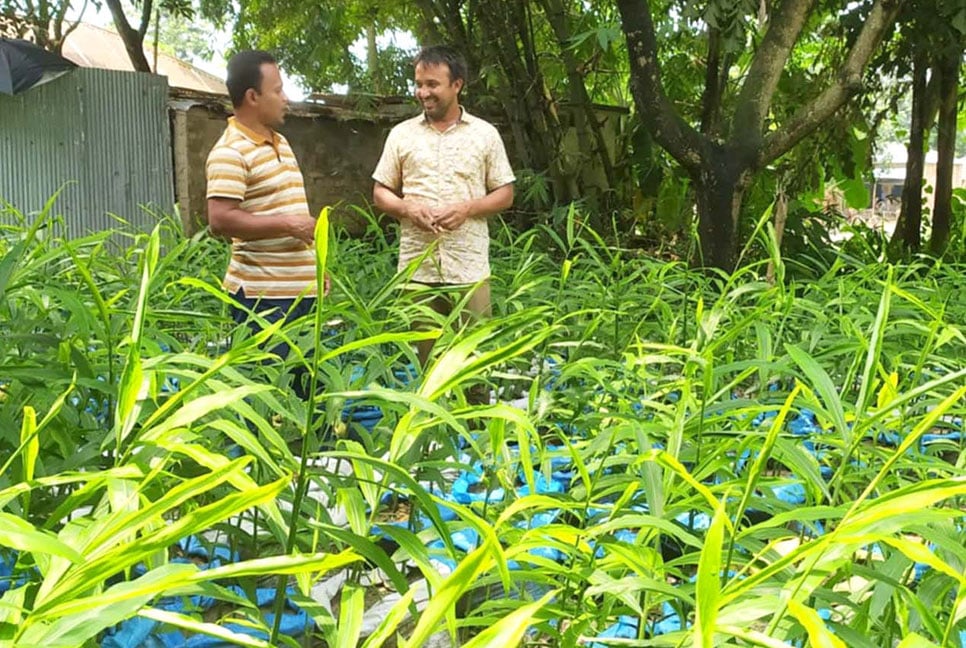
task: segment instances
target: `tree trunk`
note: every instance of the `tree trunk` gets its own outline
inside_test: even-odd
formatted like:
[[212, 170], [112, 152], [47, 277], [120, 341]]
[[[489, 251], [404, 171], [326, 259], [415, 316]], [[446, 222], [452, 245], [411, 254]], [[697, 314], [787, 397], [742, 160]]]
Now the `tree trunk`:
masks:
[[939, 70], [940, 82], [940, 99], [937, 138], [938, 158], [937, 162], [932, 231], [929, 246], [930, 253], [937, 256], [943, 254], [947, 245], [951, 228], [953, 176], [957, 127], [957, 98], [960, 64], [963, 53], [962, 49], [951, 48], [941, 61]]
[[907, 158], [900, 213], [890, 245], [891, 256], [900, 256], [905, 252], [919, 252], [921, 245], [922, 202], [922, 190], [924, 166], [924, 148], [926, 124], [926, 78], [928, 66], [928, 58], [925, 52], [918, 52], [915, 58], [913, 72], [913, 94], [909, 142], [907, 149]]
[[739, 232], [738, 226], [743, 198], [751, 176], [750, 170], [741, 166], [734, 152], [722, 147], [715, 147], [708, 157], [709, 163], [703, 167], [698, 177], [694, 178], [700, 240], [701, 257], [698, 261], [698, 265], [733, 271], [738, 260]]
[[512, 131], [523, 136], [522, 141], [516, 141], [517, 149], [524, 148], [529, 168], [538, 173], [548, 173], [551, 179], [555, 197], [558, 202], [567, 202], [580, 197], [574, 179], [566, 172], [559, 155], [561, 127], [557, 114], [548, 98], [542, 72], [534, 65], [536, 54], [531, 47], [527, 50], [529, 38], [519, 30], [526, 29], [525, 15], [516, 1], [504, 0], [479, 6], [479, 14], [467, 16], [467, 20], [477, 19], [478, 37], [485, 46], [485, 53], [498, 63], [507, 83], [505, 94], [507, 99], [503, 107], [511, 123]]
[[135, 71], [151, 73], [151, 69], [143, 50], [143, 40], [150, 17], [152, 4], [151, 0], [142, 0], [142, 29], [134, 29], [129, 23], [122, 7], [120, 0], [104, 0], [111, 12], [114, 24], [125, 45], [127, 53]]
[[722, 40], [720, 30], [716, 28], [709, 28], [708, 41], [708, 53], [705, 68], [705, 86], [702, 97], [701, 104], [702, 108], [700, 133], [717, 138], [720, 134], [720, 113], [724, 90], [727, 79], [727, 73], [730, 57], [724, 56], [722, 52]]
[[[618, 180], [610, 154], [592, 102], [586, 88], [584, 77], [580, 70], [570, 44], [572, 35], [567, 18], [566, 9], [561, 0], [542, 0], [542, 6], [556, 37], [568, 79], [568, 89], [574, 109], [575, 128], [578, 141], [582, 151], [597, 153], [609, 190], [616, 190]], [[593, 145], [591, 144], [588, 131], [593, 135]]]
[[[697, 132], [686, 122], [665, 93], [661, 76], [657, 39], [648, 3], [637, 0], [617, 0], [622, 29], [626, 37], [633, 95], [637, 112], [646, 118], [645, 122], [655, 139], [695, 179], [705, 264], [731, 269], [735, 261], [739, 242], [736, 237], [737, 210], [752, 174], [770, 164], [818, 128], [861, 88], [862, 73], [881, 39], [893, 22], [901, 3], [897, 0], [875, 0], [843, 63], [836, 72], [835, 81], [781, 125], [774, 127], [767, 123], [773, 98], [786, 63], [810, 15], [814, 0], [782, 0], [776, 3], [768, 21], [768, 28], [752, 57], [730, 125], [724, 123], [722, 130], [728, 133], [728, 144], [724, 148], [706, 134]], [[708, 101], [704, 129], [713, 133], [713, 102]], [[720, 88], [712, 88], [705, 93], [710, 100]], [[718, 163], [724, 150], [732, 159]], [[716, 53], [711, 46], [709, 60]]]
[[[787, 222], [788, 210], [788, 199], [783, 185], [783, 181], [780, 181], [777, 194], [774, 212], [775, 247], [780, 258], [784, 230]], [[776, 268], [774, 260], [770, 260], [766, 272], [766, 280], [770, 285], [774, 285]]]
[[379, 95], [382, 91], [378, 67], [378, 56], [375, 25], [371, 20], [366, 26], [367, 44], [367, 66], [372, 86], [372, 93]]

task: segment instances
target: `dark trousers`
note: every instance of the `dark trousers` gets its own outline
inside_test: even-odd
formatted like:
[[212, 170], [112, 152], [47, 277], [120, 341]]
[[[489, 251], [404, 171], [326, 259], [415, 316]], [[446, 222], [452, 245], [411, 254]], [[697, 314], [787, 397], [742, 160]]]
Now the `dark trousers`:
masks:
[[[253, 334], [261, 330], [260, 323], [249, 315], [249, 311], [253, 311], [269, 323], [274, 323], [284, 319], [287, 324], [314, 311], [317, 300], [314, 296], [298, 300], [289, 298], [270, 298], [248, 297], [242, 288], [231, 296], [236, 303], [230, 306], [230, 316], [238, 325], [245, 324]], [[299, 366], [293, 372], [293, 391], [300, 398], [306, 401], [309, 389], [308, 373], [305, 367]], [[279, 343], [269, 351], [284, 360], [288, 356], [289, 348], [286, 343]]]

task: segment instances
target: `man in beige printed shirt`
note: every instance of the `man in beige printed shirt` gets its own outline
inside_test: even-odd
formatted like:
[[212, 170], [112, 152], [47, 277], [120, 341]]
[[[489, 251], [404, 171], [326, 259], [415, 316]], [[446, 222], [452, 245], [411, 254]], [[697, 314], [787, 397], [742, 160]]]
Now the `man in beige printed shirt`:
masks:
[[[398, 266], [400, 271], [431, 248], [429, 253], [412, 276], [412, 281], [436, 287], [463, 286], [473, 290], [466, 307], [472, 315], [485, 316], [490, 313], [489, 235], [487, 218], [512, 206], [514, 177], [499, 133], [491, 124], [465, 111], [458, 100], [466, 78], [466, 63], [458, 52], [445, 46], [423, 48], [415, 60], [416, 97], [424, 113], [394, 126], [388, 137], [381, 157], [372, 177], [374, 181], [373, 199], [376, 207], [400, 221], [400, 249]], [[432, 346], [430, 342], [419, 347], [420, 362], [425, 365]]]

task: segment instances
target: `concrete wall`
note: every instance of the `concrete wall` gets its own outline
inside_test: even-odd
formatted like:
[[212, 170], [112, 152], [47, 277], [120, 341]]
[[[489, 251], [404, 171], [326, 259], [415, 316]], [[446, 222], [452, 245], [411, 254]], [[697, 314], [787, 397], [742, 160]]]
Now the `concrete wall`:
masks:
[[[393, 125], [418, 113], [415, 103], [409, 98], [382, 98], [376, 104], [356, 105], [350, 98], [326, 96], [323, 103], [297, 103], [292, 105], [281, 130], [291, 145], [304, 175], [310, 209], [316, 214], [321, 207], [329, 205], [332, 224], [344, 226], [351, 234], [362, 234], [367, 224], [357, 209], [369, 205], [372, 187], [371, 174], [380, 156], [385, 139]], [[205, 163], [208, 153], [224, 129], [230, 110], [226, 97], [173, 88], [170, 101], [174, 166], [179, 209], [187, 231], [193, 233], [206, 224], [205, 203]], [[609, 145], [616, 146], [626, 111], [622, 108], [603, 107], [598, 111]], [[583, 152], [573, 151], [573, 157], [582, 161], [584, 178], [587, 185], [604, 184], [603, 171], [593, 167], [594, 160]], [[576, 138], [572, 132], [564, 135], [565, 147], [577, 148]]]

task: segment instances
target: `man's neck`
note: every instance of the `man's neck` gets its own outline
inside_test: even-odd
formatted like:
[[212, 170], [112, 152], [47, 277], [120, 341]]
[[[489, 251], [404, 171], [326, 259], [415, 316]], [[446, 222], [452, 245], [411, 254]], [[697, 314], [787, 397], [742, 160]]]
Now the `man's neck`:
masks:
[[272, 141], [275, 133], [272, 129], [256, 119], [251, 115], [243, 111], [235, 113], [235, 120], [248, 129], [256, 133], [265, 137], [267, 141]]
[[463, 115], [463, 111], [461, 107], [457, 105], [455, 111], [451, 110], [443, 119], [438, 120], [434, 120], [427, 115], [426, 116], [430, 124], [436, 129], [441, 132], [447, 130], [455, 124], [459, 122]]

